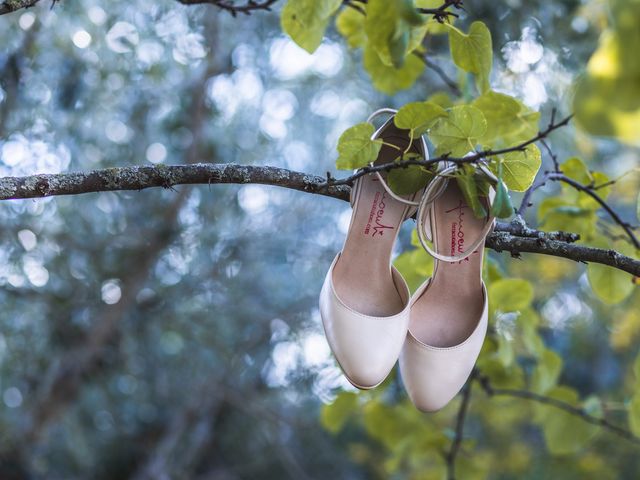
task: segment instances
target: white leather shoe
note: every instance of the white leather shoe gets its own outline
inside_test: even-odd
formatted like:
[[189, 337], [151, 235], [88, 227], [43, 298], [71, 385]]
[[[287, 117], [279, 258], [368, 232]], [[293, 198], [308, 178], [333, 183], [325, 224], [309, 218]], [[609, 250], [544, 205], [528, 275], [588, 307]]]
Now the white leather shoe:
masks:
[[[406, 340], [400, 356], [400, 367], [403, 382], [411, 400], [420, 411], [429, 412], [439, 410], [451, 401], [464, 385], [474, 366], [486, 335], [488, 319], [488, 302], [486, 289], [481, 277], [484, 242], [494, 223], [494, 218], [478, 219], [473, 215], [455, 181], [449, 181], [446, 175], [454, 172], [457, 167], [453, 166], [444, 169], [439, 176], [429, 184], [424, 193], [417, 216], [419, 238], [423, 246], [435, 259], [433, 276], [414, 293], [411, 302], [410, 322]], [[492, 179], [496, 179], [489, 171], [481, 167], [482, 171]], [[432, 239], [434, 246], [433, 250], [427, 242]]]
[[[413, 201], [416, 194], [402, 198], [392, 192], [381, 175], [377, 173], [366, 175], [357, 179], [351, 191], [352, 215], [351, 222], [342, 252], [336, 256], [327, 274], [320, 296], [320, 313], [328, 342], [338, 362], [349, 381], [358, 388], [369, 389], [378, 385], [386, 378], [398, 359], [408, 329], [410, 292], [402, 276], [391, 264], [392, 249], [403, 221], [414, 213], [419, 202]], [[386, 142], [406, 149], [410, 139], [407, 131], [396, 128], [391, 118], [374, 134], [374, 138], [383, 138]], [[398, 155], [398, 148], [383, 146], [376, 163], [391, 163]], [[422, 138], [410, 148], [427, 157], [426, 142]], [[368, 119], [383, 113], [396, 113], [392, 110], [385, 109], [377, 112]]]
[[[449, 403], [457, 394], [461, 390], [472, 371], [483, 344], [486, 335], [488, 320], [487, 297], [486, 288], [482, 282], [483, 307], [472, 333], [462, 342], [449, 347], [438, 347], [430, 345], [421, 341], [409, 330], [400, 357], [400, 367], [402, 379], [410, 399], [417, 408], [424, 412], [433, 412], [441, 409]], [[417, 300], [430, 286], [431, 278], [417, 290], [413, 298]]]
[[336, 293], [333, 280], [334, 268], [340, 257], [339, 253], [334, 260], [327, 274], [320, 296], [320, 310], [326, 336], [332, 351], [345, 375], [352, 384], [361, 389], [368, 389], [376, 387], [386, 379], [396, 362], [405, 340], [410, 316], [409, 305], [410, 293], [405, 281], [395, 268], [391, 266], [391, 273], [404, 308], [395, 315], [385, 316], [374, 316], [362, 314], [346, 305]]

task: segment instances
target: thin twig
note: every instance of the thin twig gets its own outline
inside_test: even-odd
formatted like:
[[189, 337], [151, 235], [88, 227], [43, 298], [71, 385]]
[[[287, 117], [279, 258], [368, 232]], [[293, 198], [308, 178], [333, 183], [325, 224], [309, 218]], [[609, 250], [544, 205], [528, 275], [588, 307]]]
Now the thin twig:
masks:
[[464, 437], [464, 426], [467, 412], [469, 408], [472, 390], [473, 377], [475, 376], [475, 372], [472, 374], [463, 390], [461, 401], [456, 420], [455, 434], [450, 449], [445, 456], [447, 467], [447, 476], [448, 480], [455, 480], [455, 464], [456, 458], [461, 446], [462, 441]]
[[176, 0], [180, 3], [187, 5], [192, 5], [207, 4], [215, 6], [221, 10], [229, 12], [234, 18], [238, 13], [249, 15], [255, 11], [270, 11], [272, 6], [279, 0], [265, 0], [261, 1], [253, 0], [248, 0], [244, 3], [239, 5], [233, 1], [225, 0]]
[[362, 14], [366, 16], [366, 12], [364, 8], [361, 6], [357, 4], [355, 0], [343, 0], [343, 4], [348, 7], [353, 9]]
[[493, 388], [488, 377], [480, 374], [475, 377], [483, 389], [489, 396], [509, 396], [533, 401], [554, 407], [572, 415], [579, 417], [586, 422], [606, 429], [611, 432], [637, 445], [640, 445], [640, 437], [635, 436], [631, 431], [611, 423], [604, 418], [593, 416], [586, 412], [583, 408], [577, 407], [561, 400], [535, 393], [530, 391], [504, 388]]
[[438, 64], [434, 62], [425, 54], [421, 54], [420, 52], [414, 51], [413, 53], [424, 62], [426, 66], [436, 73], [449, 89], [457, 96], [461, 96], [462, 94], [461, 90], [457, 82], [450, 78], [442, 68]]
[[568, 184], [575, 189], [586, 194], [594, 199], [610, 216], [625, 232], [636, 249], [640, 249], [640, 242], [632, 230], [631, 225], [623, 220], [615, 211], [593, 188], [594, 187], [584, 185], [570, 178], [563, 174], [557, 174], [555, 173], [550, 175], [550, 179]]
[[458, 165], [475, 163], [487, 158], [508, 153], [525, 151], [526, 147], [546, 137], [551, 133], [556, 130], [567, 125], [573, 116], [571, 114], [559, 122], [550, 124], [545, 130], [538, 132], [538, 134], [530, 139], [519, 144], [511, 147], [493, 150], [491, 149], [484, 150], [462, 157], [453, 157], [448, 154], [426, 160], [421, 160], [414, 158], [370, 166], [363, 167], [353, 174], [347, 177], [326, 183], [326, 187], [345, 185], [352, 185], [355, 180], [370, 173], [379, 172], [385, 172], [399, 168], [404, 168], [415, 165], [426, 167], [430, 167], [441, 162], [445, 162], [454, 163]]

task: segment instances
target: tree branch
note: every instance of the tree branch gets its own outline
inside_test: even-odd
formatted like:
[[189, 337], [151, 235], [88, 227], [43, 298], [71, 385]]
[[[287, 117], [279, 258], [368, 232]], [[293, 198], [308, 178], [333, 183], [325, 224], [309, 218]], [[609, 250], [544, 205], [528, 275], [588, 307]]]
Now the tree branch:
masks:
[[487, 395], [492, 396], [509, 396], [533, 401], [560, 409], [572, 415], [579, 417], [586, 422], [606, 429], [615, 434], [637, 445], [640, 445], [640, 437], [635, 436], [631, 431], [611, 423], [607, 420], [603, 418], [591, 415], [581, 408], [560, 400], [535, 393], [530, 391], [514, 389], [500, 388], [494, 388], [486, 376], [479, 374], [475, 377]]
[[554, 173], [549, 176], [549, 179], [566, 183], [575, 189], [584, 193], [591, 197], [610, 215], [614, 222], [621, 226], [629, 238], [631, 242], [636, 249], [640, 249], [640, 242], [632, 230], [630, 225], [621, 218], [615, 211], [591, 186], [583, 185], [561, 173]]
[[551, 122], [544, 131], [539, 131], [537, 135], [526, 141], [514, 146], [495, 150], [489, 149], [478, 151], [464, 157], [453, 157], [448, 154], [426, 160], [421, 160], [413, 158], [370, 166], [365, 166], [350, 176], [337, 180], [333, 179], [326, 182], [326, 186], [351, 185], [358, 178], [370, 173], [377, 172], [385, 172], [399, 168], [404, 168], [415, 165], [428, 168], [441, 162], [447, 162], [459, 165], [476, 163], [484, 159], [503, 154], [524, 151], [526, 147], [548, 137], [554, 131], [567, 125], [571, 119], [573, 115], [569, 115], [557, 123]]
[[195, 164], [175, 166], [144, 166], [124, 167], [96, 170], [86, 173], [45, 174], [22, 177], [8, 177], [0, 178], [0, 200], [22, 199], [106, 191], [140, 190], [152, 187], [170, 188], [176, 185], [203, 184], [246, 184], [253, 183], [280, 186], [311, 193], [316, 193], [344, 200], [348, 199], [350, 188], [346, 186], [324, 187], [326, 178], [275, 167], [261, 166], [245, 166], [234, 164]]
[[464, 426], [467, 412], [469, 408], [472, 388], [472, 383], [476, 372], [474, 371], [468, 381], [462, 393], [461, 403], [458, 412], [456, 421], [455, 434], [449, 451], [446, 453], [445, 458], [447, 466], [447, 476], [448, 480], [455, 480], [455, 460], [460, 449], [464, 434]]
[[426, 66], [430, 69], [434, 71], [451, 91], [455, 95], [459, 97], [462, 93], [460, 88], [457, 82], [450, 78], [446, 73], [439, 65], [428, 58], [428, 56], [417, 51], [414, 51], [413, 54], [423, 61]]
[[0, 15], [8, 14], [21, 9], [28, 8], [32, 7], [41, 0], [6, 0], [0, 3]]
[[[111, 168], [82, 173], [45, 174], [22, 177], [0, 177], [0, 200], [36, 198], [106, 191], [139, 190], [154, 187], [171, 188], [176, 185], [211, 184], [259, 184], [283, 187], [348, 201], [350, 187], [344, 184], [327, 186], [327, 178], [270, 166], [246, 166], [234, 164], [193, 164], [191, 165], [169, 166], [160, 165]], [[560, 257], [580, 262], [592, 262], [607, 265], [640, 277], [640, 261], [613, 251], [573, 244], [579, 237], [574, 234], [562, 232], [544, 232], [528, 228], [518, 218], [510, 223], [498, 223], [492, 234], [487, 237], [487, 246], [499, 252], [506, 251], [517, 257], [522, 253], [537, 253]]]
[[272, 6], [279, 0], [265, 0], [261, 1], [253, 0], [248, 0], [242, 4], [238, 4], [232, 0], [176, 0], [180, 3], [186, 5], [195, 5], [206, 4], [216, 6], [221, 10], [229, 12], [234, 17], [240, 13], [242, 14], [249, 15], [255, 11], [270, 11]]

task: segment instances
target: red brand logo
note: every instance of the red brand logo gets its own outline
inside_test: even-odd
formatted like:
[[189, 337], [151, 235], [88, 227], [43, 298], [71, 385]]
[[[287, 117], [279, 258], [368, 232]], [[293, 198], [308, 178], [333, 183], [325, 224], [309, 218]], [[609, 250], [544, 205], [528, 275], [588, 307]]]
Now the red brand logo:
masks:
[[382, 236], [386, 230], [393, 230], [393, 227], [383, 223], [383, 217], [386, 206], [385, 202], [387, 198], [386, 192], [376, 192], [370, 213], [367, 225], [366, 226], [364, 232], [367, 236], [372, 230], [371, 236]]
[[[445, 213], [457, 212], [457, 222], [451, 222], [451, 233], [450, 256], [460, 255], [464, 254], [465, 250], [464, 246], [465, 244], [464, 221], [465, 211], [463, 210], [469, 207], [462, 202], [460, 199], [459, 205], [449, 210], [446, 210]], [[469, 261], [468, 257], [463, 260], [465, 261]], [[473, 253], [477, 253], [476, 249]], [[462, 263], [462, 259], [461, 261], [457, 263]]]

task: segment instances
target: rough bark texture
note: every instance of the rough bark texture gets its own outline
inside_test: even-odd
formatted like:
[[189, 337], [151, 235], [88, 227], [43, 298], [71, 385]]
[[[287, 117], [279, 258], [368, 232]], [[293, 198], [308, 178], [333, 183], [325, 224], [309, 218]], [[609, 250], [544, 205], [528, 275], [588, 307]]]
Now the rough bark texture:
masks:
[[[0, 178], [0, 200], [21, 199], [106, 191], [139, 190], [154, 187], [170, 188], [177, 185], [202, 184], [260, 184], [284, 187], [309, 193], [319, 194], [343, 200], [348, 200], [350, 188], [346, 185], [326, 187], [326, 178], [276, 167], [262, 166], [247, 166], [232, 164], [194, 164], [177, 166], [142, 166], [113, 168], [81, 173], [55, 174]], [[579, 239], [577, 235], [563, 232], [543, 232], [526, 227], [518, 217], [512, 223], [498, 223], [494, 232], [487, 238], [487, 246], [499, 252], [507, 251], [516, 256], [522, 253], [535, 253], [556, 256], [580, 262], [592, 262], [607, 265], [640, 277], [640, 261], [611, 250], [600, 249], [572, 243]]]

